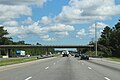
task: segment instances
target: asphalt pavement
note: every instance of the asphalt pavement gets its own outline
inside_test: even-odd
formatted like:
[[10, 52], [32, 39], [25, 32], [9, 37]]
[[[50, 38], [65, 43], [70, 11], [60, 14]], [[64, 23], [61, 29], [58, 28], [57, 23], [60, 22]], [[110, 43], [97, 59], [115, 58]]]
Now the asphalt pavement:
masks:
[[[115, 64], [111, 63], [107, 64], [109, 63], [105, 61], [98, 61], [94, 59], [93, 59], [89, 61], [84, 60], [80, 60], [77, 58], [75, 58], [71, 56], [69, 57], [55, 57], [39, 60], [25, 63], [17, 64], [12, 66], [8, 66], [0, 67], [0, 80], [120, 80], [120, 72], [119, 68], [115, 69], [116, 67], [113, 66], [115, 66], [119, 67], [120, 64]], [[112, 68], [108, 67], [108, 66], [115, 67], [114, 68]], [[102, 64], [96, 64], [97, 62]], [[107, 66], [104, 66], [106, 64]], [[104, 65], [100, 65], [103, 64], [104, 64]]]

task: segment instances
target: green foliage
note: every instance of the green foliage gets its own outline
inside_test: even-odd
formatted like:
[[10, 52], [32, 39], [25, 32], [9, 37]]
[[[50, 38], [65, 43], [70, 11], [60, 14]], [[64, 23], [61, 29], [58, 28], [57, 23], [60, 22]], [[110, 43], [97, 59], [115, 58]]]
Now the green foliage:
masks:
[[8, 30], [4, 30], [4, 26], [0, 26], [0, 45], [7, 45], [5, 44], [9, 45], [7, 44], [12, 44], [12, 40], [11, 39], [13, 38], [7, 37], [5, 36], [9, 34], [7, 31]]
[[115, 24], [115, 28], [114, 26], [112, 30], [110, 27], [106, 26], [103, 31], [101, 35], [101, 37], [98, 41], [98, 49], [103, 52], [105, 53], [103, 55], [107, 57], [107, 56], [111, 56], [120, 57], [120, 22], [116, 23], [118, 24]]
[[5, 35], [9, 35], [8, 34], [7, 30], [4, 30], [4, 26], [0, 26], [0, 37], [4, 37]]
[[103, 45], [99, 44], [98, 45], [98, 50], [104, 53], [104, 54], [101, 55], [105, 57], [112, 56], [112, 53], [110, 48], [108, 47], [110, 46], [107, 47]]
[[101, 44], [104, 44], [105, 46], [109, 46], [110, 41], [109, 40], [112, 30], [112, 29], [109, 28], [111, 27], [106, 26], [103, 31], [101, 35], [101, 37], [98, 42]]
[[0, 55], [0, 58], [2, 58], [2, 55]]
[[85, 48], [81, 50], [81, 53], [85, 53], [90, 50], [87, 48]]
[[[88, 51], [87, 54], [88, 52], [89, 56], [94, 57], [96, 57], [96, 52], [94, 51]], [[104, 52], [100, 51], [97, 52], [99, 57], [103, 57], [104, 56]]]

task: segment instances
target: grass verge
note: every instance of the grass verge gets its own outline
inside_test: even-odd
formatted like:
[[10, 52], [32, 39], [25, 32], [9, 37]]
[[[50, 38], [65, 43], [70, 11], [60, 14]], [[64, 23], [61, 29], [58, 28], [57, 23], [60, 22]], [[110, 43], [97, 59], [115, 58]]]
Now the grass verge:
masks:
[[112, 57], [113, 58], [108, 58], [108, 60], [119, 62], [120, 62], [120, 58]]
[[0, 66], [2, 66], [14, 64], [20, 63], [27, 62], [35, 60], [37, 60], [37, 58], [23, 58], [21, 59], [17, 59], [5, 60], [1, 60], [0, 62]]
[[55, 54], [54, 57], [61, 56], [61, 54]]

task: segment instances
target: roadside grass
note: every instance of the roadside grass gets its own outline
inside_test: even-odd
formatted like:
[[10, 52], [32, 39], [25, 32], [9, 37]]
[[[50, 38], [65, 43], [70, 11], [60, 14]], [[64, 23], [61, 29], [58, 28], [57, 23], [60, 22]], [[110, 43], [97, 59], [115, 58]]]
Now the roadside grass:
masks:
[[20, 63], [27, 62], [35, 60], [37, 60], [37, 58], [21, 58], [23, 59], [18, 59], [6, 60], [1, 60], [0, 62], [0, 66], [2, 66], [14, 64]]
[[120, 62], [120, 58], [112, 57], [106, 59], [108, 59], [108, 60]]
[[61, 54], [55, 54], [54, 57], [61, 56]]
[[[87, 54], [88, 52], [89, 56], [94, 57], [96, 57], [96, 53], [95, 51], [88, 51]], [[103, 55], [104, 53], [100, 51], [97, 51], [97, 55], [99, 55], [97, 57], [102, 57], [102, 53]]]

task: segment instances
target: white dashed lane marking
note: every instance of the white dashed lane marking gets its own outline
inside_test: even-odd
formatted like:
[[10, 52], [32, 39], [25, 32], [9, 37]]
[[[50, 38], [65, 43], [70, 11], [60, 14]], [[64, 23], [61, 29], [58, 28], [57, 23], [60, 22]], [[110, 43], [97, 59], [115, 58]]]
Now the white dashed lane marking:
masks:
[[88, 67], [88, 69], [93, 69], [90, 67]]
[[46, 69], [50, 68], [48, 67], [44, 68]]
[[107, 80], [112, 80], [107, 77], [103, 77]]
[[57, 63], [52, 63], [55, 65]]
[[27, 78], [24, 80], [29, 80], [33, 77], [31, 76]]

